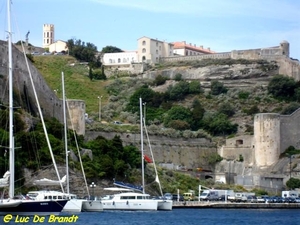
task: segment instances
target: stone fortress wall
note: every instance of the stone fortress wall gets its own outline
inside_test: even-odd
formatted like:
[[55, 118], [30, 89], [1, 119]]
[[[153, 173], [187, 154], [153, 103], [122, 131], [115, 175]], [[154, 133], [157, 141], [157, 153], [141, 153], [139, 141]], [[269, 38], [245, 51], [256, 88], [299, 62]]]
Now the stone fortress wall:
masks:
[[[24, 55], [17, 48], [13, 46], [13, 81], [15, 96], [15, 106], [23, 108], [35, 116], [39, 115], [37, 104], [35, 99], [35, 95], [32, 87], [30, 78], [26, 64]], [[28, 62], [36, 92], [38, 95], [38, 100], [44, 117], [55, 117], [63, 124], [63, 118], [62, 101], [56, 94], [47, 84], [43, 77], [29, 60]], [[81, 100], [67, 100], [72, 118], [72, 122], [69, 121], [69, 128], [72, 129], [71, 124], [73, 124], [77, 133], [83, 135], [85, 132], [85, 121], [84, 117], [85, 113], [85, 103]], [[7, 55], [8, 53], [7, 42], [0, 40], [0, 88], [4, 103], [8, 102], [7, 79], [8, 79], [7, 75], [8, 73], [7, 68], [8, 62]]]
[[244, 50], [234, 50], [230, 52], [217, 53], [209, 54], [196, 55], [192, 56], [181, 56], [167, 57], [161, 58], [161, 62], [167, 62], [186, 61], [208, 59], [223, 59], [227, 58], [238, 59], [259, 60], [259, 59], [271, 61], [276, 61], [280, 67], [279, 72], [281, 74], [287, 75], [296, 79], [296, 80], [300, 80], [300, 65], [299, 61], [290, 59], [289, 57], [290, 47], [288, 41], [282, 41], [279, 46], [274, 47], [254, 49]]

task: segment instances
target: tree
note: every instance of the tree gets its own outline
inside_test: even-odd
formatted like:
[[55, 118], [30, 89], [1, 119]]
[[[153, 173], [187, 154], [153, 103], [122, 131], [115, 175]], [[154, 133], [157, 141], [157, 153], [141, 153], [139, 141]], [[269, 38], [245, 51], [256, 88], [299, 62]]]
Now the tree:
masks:
[[107, 47], [103, 47], [101, 51], [102, 54], [107, 53], [112, 53], [123, 52], [123, 50], [121, 50], [121, 49], [114, 46], [105, 46]]
[[214, 95], [218, 95], [223, 93], [227, 93], [228, 90], [225, 86], [224, 88], [224, 84], [218, 81], [212, 81], [211, 84], [211, 94]]
[[223, 114], [224, 113], [220, 113], [218, 114], [212, 115], [207, 118], [205, 118], [204, 123], [204, 128], [213, 135], [227, 135], [238, 132], [237, 131], [238, 124], [232, 124], [228, 119], [227, 115]]
[[187, 124], [191, 124], [192, 120], [191, 115], [191, 111], [185, 107], [176, 105], [177, 106], [174, 106], [168, 111], [164, 121], [164, 123], [166, 127], [170, 127], [172, 121], [177, 120], [185, 121]]
[[234, 107], [229, 103], [227, 102], [222, 104], [219, 107], [218, 112], [221, 113], [222, 113], [228, 116], [229, 117], [233, 116], [235, 113]]
[[191, 112], [192, 114], [192, 120], [193, 120], [191, 125], [191, 129], [194, 130], [198, 130], [200, 128], [203, 116], [204, 116], [205, 110], [201, 104], [199, 100], [200, 99], [194, 99], [192, 107], [193, 107]]
[[274, 96], [274, 98], [276, 98], [282, 100], [292, 100], [294, 96], [297, 85], [294, 79], [293, 78], [281, 75], [275, 75], [271, 80], [268, 85], [268, 92]]
[[182, 74], [178, 73], [177, 73], [174, 78], [175, 81], [181, 81], [182, 79]]
[[294, 177], [291, 178], [286, 182], [286, 186], [291, 189], [293, 189], [300, 188], [300, 180], [296, 178], [292, 178]]
[[191, 81], [189, 84], [189, 94], [199, 94], [204, 92], [203, 89], [202, 89], [199, 81]]
[[167, 93], [170, 100], [180, 100], [184, 99], [184, 98], [189, 92], [189, 83], [185, 81], [179, 81], [178, 83], [168, 89]]
[[167, 79], [166, 77], [163, 77], [160, 73], [155, 79], [153, 82], [153, 84], [157, 86], [165, 84], [165, 83]]
[[99, 66], [100, 58], [97, 58], [96, 55], [98, 51], [97, 52], [97, 48], [94, 44], [87, 42], [88, 43], [83, 42], [79, 39], [69, 39], [67, 42], [67, 46], [69, 50], [69, 54], [74, 57], [78, 60], [88, 62], [93, 66]]

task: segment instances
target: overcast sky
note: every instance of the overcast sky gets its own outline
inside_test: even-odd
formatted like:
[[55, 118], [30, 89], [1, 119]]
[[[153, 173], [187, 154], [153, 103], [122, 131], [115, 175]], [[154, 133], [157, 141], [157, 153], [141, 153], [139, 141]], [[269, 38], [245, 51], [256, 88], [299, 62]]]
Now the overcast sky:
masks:
[[[14, 42], [25, 38], [26, 33], [30, 31], [29, 42], [36, 46], [42, 46], [42, 34], [43, 24], [55, 24], [55, 39], [66, 41], [72, 38], [80, 39], [85, 42], [93, 43], [99, 50], [108, 45], [116, 46], [124, 50], [137, 50], [137, 39], [144, 36], [168, 42], [183, 41], [205, 47], [217, 52], [277, 46], [283, 40], [290, 42], [290, 56], [300, 60], [300, 0], [294, 0], [161, 0], [12, 0], [12, 24], [14, 32]], [[6, 9], [6, 0], [0, 0], [0, 10], [1, 18], [0, 27], [2, 31], [1, 39], [5, 41], [7, 28]]]

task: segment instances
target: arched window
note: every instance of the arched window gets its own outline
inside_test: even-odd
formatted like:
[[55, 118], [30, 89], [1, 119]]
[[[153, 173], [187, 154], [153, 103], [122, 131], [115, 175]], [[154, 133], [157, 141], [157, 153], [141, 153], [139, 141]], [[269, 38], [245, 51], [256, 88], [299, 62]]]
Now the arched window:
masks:
[[142, 50], [142, 53], [146, 53], [146, 49], [144, 47]]
[[118, 59], [118, 63], [121, 63], [121, 59], [119, 57]]
[[142, 45], [146, 45], [146, 41], [144, 41], [143, 40]]
[[144, 56], [142, 56], [142, 60], [145, 61], [146, 59], [146, 57]]
[[109, 63], [112, 63], [113, 62], [112, 59], [109, 59]]
[[127, 62], [126, 58], [123, 58], [123, 63], [126, 63]]

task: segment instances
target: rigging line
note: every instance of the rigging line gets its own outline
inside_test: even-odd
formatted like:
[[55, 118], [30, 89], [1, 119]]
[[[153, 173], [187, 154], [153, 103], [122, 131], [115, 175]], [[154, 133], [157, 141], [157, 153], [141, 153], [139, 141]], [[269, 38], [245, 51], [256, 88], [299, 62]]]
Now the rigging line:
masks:
[[[55, 169], [58, 179], [59, 180], [61, 180], [58, 170], [55, 160], [54, 156], [50, 142], [47, 130], [45, 124], [45, 123], [38, 98], [33, 80], [27, 57], [25, 53], [24, 45], [23, 44], [21, 40], [21, 44], [27, 68], [29, 75], [30, 80], [33, 90], [34, 95], [36, 102], [38, 110], [42, 124], [44, 132], [50, 153]], [[63, 194], [64, 192], [63, 184], [60, 181], [60, 184]]]
[[66, 97], [66, 101], [67, 105], [66, 103], [68, 114], [69, 114], [69, 118], [71, 123], [72, 129], [74, 136], [74, 138], [76, 145], [77, 150], [80, 163], [81, 167], [84, 180], [87, 191], [88, 196], [90, 196], [86, 178], [84, 169], [82, 161], [81, 156], [79, 149], [76, 133], [74, 127], [74, 126], [69, 108], [69, 104], [67, 100], [67, 99]]
[[155, 172], [156, 176], [155, 181], [158, 183], [161, 194], [162, 197], [163, 195], [162, 189], [158, 176], [158, 174], [156, 166], [155, 161], [153, 154], [153, 153], [150, 141], [148, 133], [146, 126], [145, 119], [143, 118], [144, 127], [148, 143], [152, 159]]

